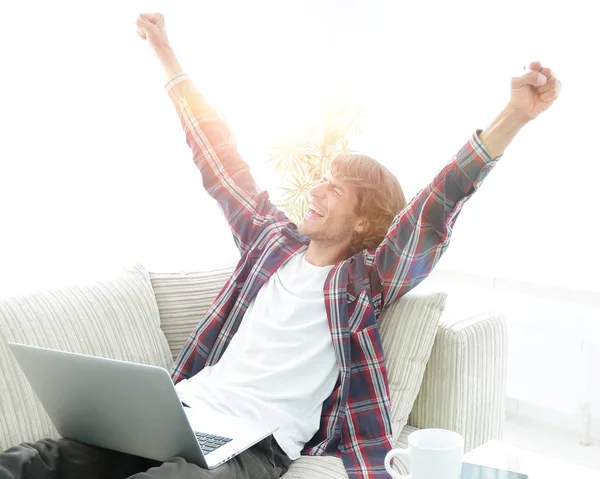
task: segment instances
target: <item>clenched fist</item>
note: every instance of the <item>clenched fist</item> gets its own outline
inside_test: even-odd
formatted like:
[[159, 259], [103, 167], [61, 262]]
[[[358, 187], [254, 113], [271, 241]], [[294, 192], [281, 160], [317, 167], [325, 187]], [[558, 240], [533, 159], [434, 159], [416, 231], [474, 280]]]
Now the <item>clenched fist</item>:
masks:
[[536, 61], [531, 63], [529, 66], [530, 71], [519, 77], [513, 77], [511, 87], [511, 97], [508, 105], [513, 108], [524, 116], [525, 120], [532, 120], [548, 109], [555, 101], [559, 96], [562, 85], [550, 68], [543, 67], [541, 63]]
[[140, 14], [136, 22], [137, 30], [138, 35], [143, 39], [148, 41], [150, 45], [153, 49], [158, 50], [169, 46], [164, 17], [161, 13], [146, 13], [144, 14]]

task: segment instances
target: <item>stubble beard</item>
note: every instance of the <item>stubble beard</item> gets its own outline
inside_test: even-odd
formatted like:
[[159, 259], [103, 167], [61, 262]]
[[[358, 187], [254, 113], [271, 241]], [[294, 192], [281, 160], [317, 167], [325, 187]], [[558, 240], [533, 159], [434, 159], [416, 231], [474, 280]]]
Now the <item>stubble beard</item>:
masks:
[[333, 228], [327, 228], [326, 223], [318, 226], [308, 224], [304, 219], [299, 225], [298, 230], [301, 234], [311, 239], [311, 241], [319, 243], [327, 246], [341, 243], [354, 234], [353, 227], [354, 218], [347, 218], [342, 228], [337, 231], [331, 231]]

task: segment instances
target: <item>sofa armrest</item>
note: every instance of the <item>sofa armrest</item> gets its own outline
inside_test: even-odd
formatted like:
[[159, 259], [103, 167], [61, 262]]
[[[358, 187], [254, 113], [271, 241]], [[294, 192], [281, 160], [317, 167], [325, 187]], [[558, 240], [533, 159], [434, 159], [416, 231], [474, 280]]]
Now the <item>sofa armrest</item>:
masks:
[[453, 430], [461, 434], [465, 439], [465, 453], [489, 440], [502, 438], [505, 414], [505, 402], [507, 359], [507, 329], [504, 315], [498, 311], [461, 319], [442, 319], [425, 373], [421, 389], [413, 407], [408, 424], [418, 428], [441, 428]]

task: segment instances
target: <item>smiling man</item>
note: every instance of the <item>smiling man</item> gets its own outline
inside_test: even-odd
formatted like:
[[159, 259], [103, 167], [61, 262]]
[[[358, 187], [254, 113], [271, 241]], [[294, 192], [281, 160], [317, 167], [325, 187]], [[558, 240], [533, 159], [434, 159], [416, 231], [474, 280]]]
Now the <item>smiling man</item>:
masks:
[[138, 34], [151, 45], [167, 74], [166, 89], [178, 115], [207, 192], [218, 202], [230, 227], [241, 257], [233, 274], [179, 355], [171, 374], [178, 394], [183, 403], [203, 411], [224, 412], [279, 427], [272, 436], [213, 470], [206, 470], [177, 457], [160, 464], [63, 440], [20, 445], [0, 455], [0, 477], [55, 477], [60, 469], [62, 477], [113, 477], [160, 478], [246, 478], [257, 479], [281, 477], [300, 454], [340, 456], [350, 478], [387, 478], [383, 459], [392, 446], [389, 391], [377, 320], [382, 311], [425, 279], [448, 246], [454, 224], [465, 202], [474, 194], [518, 131], [552, 105], [561, 87], [551, 70], [534, 61], [522, 76], [513, 78], [510, 101], [486, 131], [477, 130], [431, 182], [407, 204], [399, 183], [388, 170], [367, 155], [343, 154], [334, 158], [330, 174], [311, 190], [311, 206], [298, 227], [270, 202], [268, 194], [258, 189], [245, 162], [240, 157], [226, 124], [204, 99], [180, 65], [168, 41], [162, 14], [143, 14], [137, 20]]

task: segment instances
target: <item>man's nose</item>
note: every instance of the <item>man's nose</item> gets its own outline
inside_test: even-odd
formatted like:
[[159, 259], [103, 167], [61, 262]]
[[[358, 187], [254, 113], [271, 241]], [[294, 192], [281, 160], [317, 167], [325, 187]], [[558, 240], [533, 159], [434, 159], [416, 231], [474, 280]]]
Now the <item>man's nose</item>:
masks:
[[325, 191], [327, 185], [323, 183], [318, 183], [310, 189], [310, 194], [311, 196], [322, 197]]

